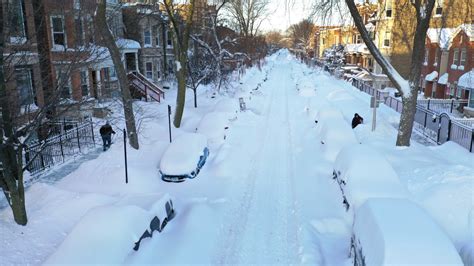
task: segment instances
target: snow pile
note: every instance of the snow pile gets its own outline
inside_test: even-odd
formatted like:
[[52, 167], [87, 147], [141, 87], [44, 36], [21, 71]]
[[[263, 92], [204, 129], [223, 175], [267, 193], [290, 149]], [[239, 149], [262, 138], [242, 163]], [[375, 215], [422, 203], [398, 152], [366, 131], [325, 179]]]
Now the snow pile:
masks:
[[147, 227], [150, 221], [150, 215], [144, 210], [135, 206], [109, 206], [105, 207], [99, 207], [91, 210], [83, 217], [69, 234], [57, 250], [44, 264], [116, 264], [123, 263], [125, 258], [133, 251], [134, 242], [136, 242]]
[[222, 99], [215, 105], [214, 110], [214, 112], [218, 112], [225, 113], [227, 114], [229, 119], [235, 119], [240, 109], [238, 102], [234, 99], [228, 98], [224, 98], [226, 99]]
[[401, 184], [397, 175], [393, 168], [386, 160], [383, 155], [365, 145], [353, 145], [344, 148], [338, 155], [334, 165], [334, 171], [338, 181], [349, 205], [356, 210], [360, 206], [368, 199], [380, 197], [399, 198], [408, 198], [409, 194], [405, 187]]
[[162, 173], [169, 175], [181, 175], [190, 173], [196, 169], [200, 156], [202, 156], [204, 150], [207, 146], [207, 140], [204, 135], [196, 133], [183, 133], [172, 142], [164, 153], [160, 163], [160, 169]]
[[445, 233], [429, 216], [426, 212], [415, 204], [407, 200], [399, 199], [370, 199], [356, 212], [354, 224], [354, 233], [358, 247], [362, 249], [366, 265], [463, 265], [458, 253]]

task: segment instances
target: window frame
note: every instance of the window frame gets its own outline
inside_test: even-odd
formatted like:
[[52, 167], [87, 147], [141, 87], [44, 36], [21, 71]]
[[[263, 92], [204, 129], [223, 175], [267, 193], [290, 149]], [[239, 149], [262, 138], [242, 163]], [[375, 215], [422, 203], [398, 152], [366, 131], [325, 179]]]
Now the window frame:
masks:
[[[145, 77], [149, 79], [153, 79], [154, 74], [153, 71], [153, 62], [151, 61], [146, 61], [145, 64]], [[151, 69], [148, 68], [151, 67]]]
[[[391, 46], [391, 32], [389, 31], [385, 31], [383, 41], [383, 45], [382, 43], [383, 48], [390, 48]], [[388, 41], [388, 46], [386, 42], [386, 41]]]
[[393, 5], [392, 0], [387, 0], [385, 4], [385, 17], [388, 18], [393, 18]]
[[[67, 48], [67, 37], [65, 25], [65, 16], [63, 15], [52, 15], [50, 16], [51, 30], [52, 44], [54, 49], [54, 46], [59, 45], [64, 46], [62, 47]], [[62, 27], [62, 31], [55, 31], [54, 24], [53, 20], [58, 18], [61, 19]], [[55, 35], [59, 35], [57, 34], [62, 34], [63, 36], [63, 44], [56, 43], [56, 40]]]
[[454, 50], [453, 48], [453, 58], [452, 65], [454, 65], [458, 66], [459, 62], [459, 48], [455, 48]]
[[[20, 31], [18, 32], [13, 33], [15, 34], [19, 33], [19, 35], [13, 36], [13, 35], [9, 37], [9, 40], [11, 44], [24, 44], [26, 41], [28, 37], [27, 36], [27, 23], [25, 17], [25, 9], [24, 4], [25, 6], [24, 0], [12, 0], [12, 3], [9, 1], [8, 5], [10, 5], [14, 8], [16, 7], [12, 4], [18, 4], [18, 5], [14, 11], [18, 11], [18, 14], [17, 14], [19, 18], [18, 25], [15, 25], [15, 27], [18, 26], [22, 28], [18, 30]], [[6, 23], [10, 23], [10, 28], [12, 28], [12, 23], [11, 19]], [[12, 12], [12, 8], [10, 6], [8, 12]]]
[[[145, 28], [143, 32], [143, 36], [144, 40], [143, 40], [145, 48], [146, 47], [151, 47], [153, 45], [152, 40], [152, 33], [150, 28], [148, 27], [146, 28]], [[148, 39], [148, 43], [147, 41]]]
[[[33, 80], [33, 76], [32, 69], [28, 67], [16, 67], [14, 71], [15, 71], [15, 80], [18, 93], [18, 95], [19, 103], [20, 107], [25, 107], [30, 106], [33, 104], [37, 105], [36, 104], [36, 93]], [[23, 97], [23, 92], [22, 89], [24, 88], [19, 86], [19, 79], [20, 75], [23, 75], [26, 74], [28, 83], [27, 86], [27, 94], [30, 94], [25, 97]], [[21, 99], [26, 99], [27, 101], [26, 103]]]
[[[462, 48], [461, 50], [460, 48], [459, 59], [459, 66], [464, 66], [465, 68], [467, 61], [467, 50], [466, 48]], [[464, 59], [463, 57], [464, 54]]]

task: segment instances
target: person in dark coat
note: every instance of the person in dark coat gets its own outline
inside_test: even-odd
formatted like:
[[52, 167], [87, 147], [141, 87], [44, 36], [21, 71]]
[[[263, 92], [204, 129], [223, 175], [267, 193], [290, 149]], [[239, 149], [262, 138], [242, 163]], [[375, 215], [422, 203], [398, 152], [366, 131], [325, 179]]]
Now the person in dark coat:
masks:
[[107, 123], [100, 128], [100, 132], [103, 142], [103, 149], [104, 151], [108, 149], [110, 147], [111, 143], [111, 135], [116, 133], [108, 122], [105, 122]]
[[363, 123], [363, 118], [356, 113], [355, 114], [352, 120], [352, 128], [354, 128], [358, 125]]

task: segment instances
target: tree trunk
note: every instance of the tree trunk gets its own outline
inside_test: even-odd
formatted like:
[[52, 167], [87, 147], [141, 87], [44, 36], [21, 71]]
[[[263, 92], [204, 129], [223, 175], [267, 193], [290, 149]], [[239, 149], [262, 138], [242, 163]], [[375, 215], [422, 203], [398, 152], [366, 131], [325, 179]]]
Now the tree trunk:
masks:
[[185, 102], [186, 88], [186, 83], [187, 61], [187, 55], [183, 55], [183, 53], [188, 53], [185, 51], [180, 51], [181, 52], [179, 55], [180, 68], [176, 75], [178, 80], [178, 90], [177, 97], [175, 114], [173, 123], [175, 127], [179, 128], [181, 123], [182, 118], [184, 111]]
[[133, 108], [133, 102], [129, 88], [129, 83], [125, 69], [122, 61], [121, 54], [117, 46], [114, 38], [107, 25], [106, 10], [106, 0], [101, 0], [98, 4], [97, 14], [95, 18], [96, 22], [96, 26], [100, 34], [105, 45], [108, 49], [112, 58], [117, 74], [120, 86], [124, 111], [127, 133], [129, 139], [129, 143], [134, 149], [139, 149], [138, 135], [137, 133]]
[[[389, 62], [385, 59], [370, 37], [358, 10], [354, 0], [345, 0], [355, 24], [363, 40], [371, 54], [398, 91], [401, 93], [403, 106], [400, 119], [396, 145], [399, 146], [410, 146], [410, 142], [413, 126], [416, 110], [418, 87], [424, 53], [425, 53], [425, 45], [426, 33], [428, 29], [432, 12], [434, 7], [435, 0], [428, 0], [426, 6], [422, 7], [422, 1], [417, 0], [412, 4], [416, 10], [417, 21], [416, 30], [414, 36], [414, 41], [411, 65], [411, 73], [408, 81], [402, 78]], [[425, 15], [422, 14], [426, 11]]]
[[[28, 220], [26, 211], [23, 179], [22, 160], [22, 150], [15, 135], [12, 117], [10, 110], [11, 107], [9, 103], [6, 88], [4, 70], [4, 42], [5, 38], [4, 31], [4, 18], [0, 15], [0, 102], [0, 107], [1, 111], [0, 122], [0, 161], [4, 170], [0, 170], [0, 184], [5, 195], [12, 210], [15, 222], [20, 225], [26, 225]], [[0, 1], [0, 14], [3, 14], [3, 2]]]

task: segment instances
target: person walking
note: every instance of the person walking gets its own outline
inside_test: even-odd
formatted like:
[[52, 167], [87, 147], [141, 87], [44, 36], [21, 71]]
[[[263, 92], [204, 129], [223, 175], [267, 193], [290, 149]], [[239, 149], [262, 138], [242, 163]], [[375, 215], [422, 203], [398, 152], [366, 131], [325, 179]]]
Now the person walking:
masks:
[[355, 114], [352, 120], [352, 128], [354, 128], [358, 125], [363, 123], [363, 118], [356, 113]]
[[103, 151], [106, 151], [111, 145], [111, 135], [116, 133], [112, 128], [108, 121], [107, 123], [100, 128], [100, 132], [103, 142]]

